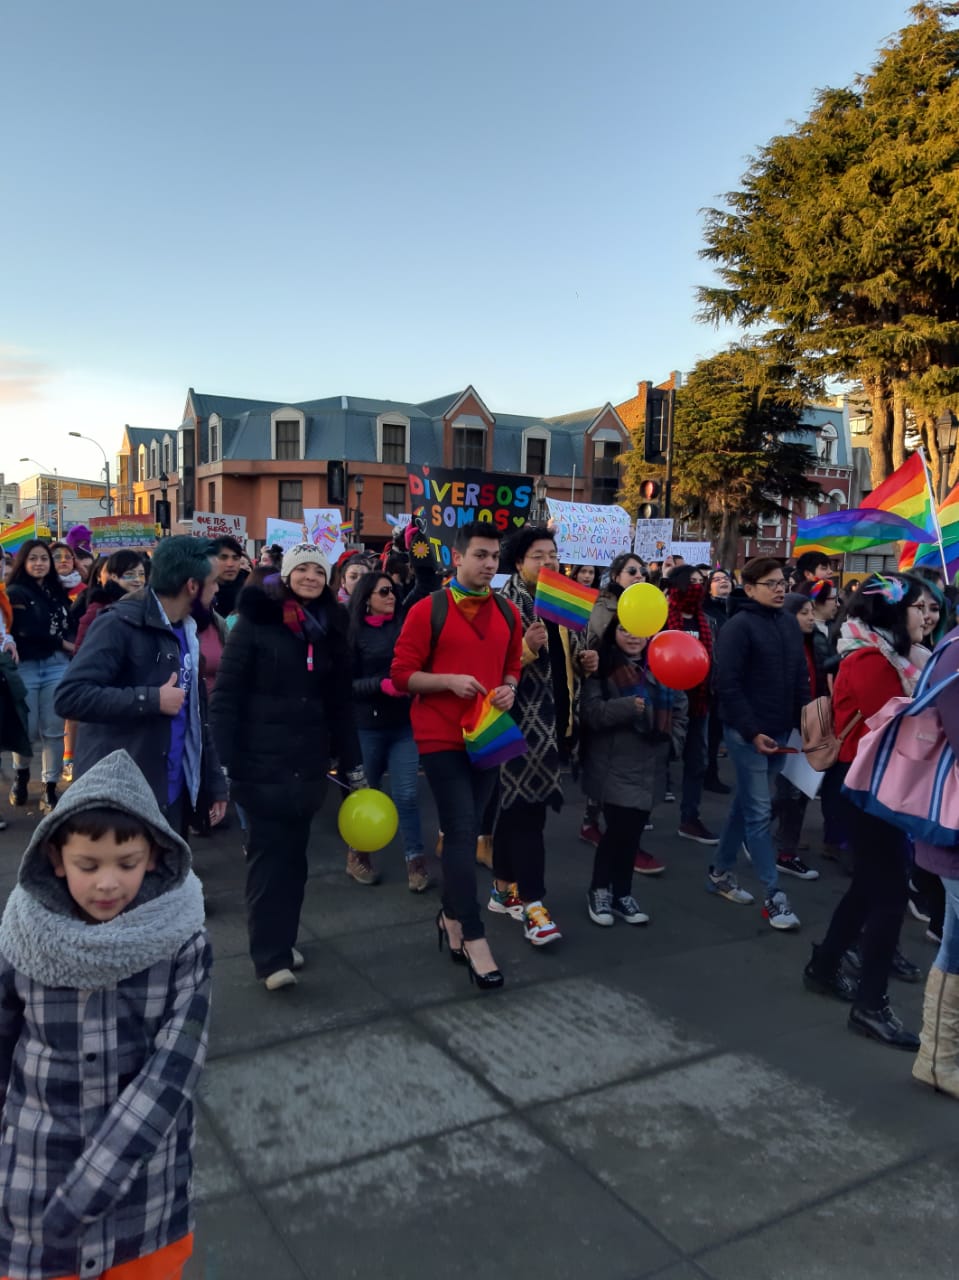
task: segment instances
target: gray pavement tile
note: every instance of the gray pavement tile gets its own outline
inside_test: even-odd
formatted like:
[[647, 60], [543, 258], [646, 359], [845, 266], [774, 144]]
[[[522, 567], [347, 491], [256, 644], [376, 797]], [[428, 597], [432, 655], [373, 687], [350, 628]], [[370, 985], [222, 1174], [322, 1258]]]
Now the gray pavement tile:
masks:
[[516, 1120], [500, 1120], [484, 1126], [441, 1136], [329, 1171], [289, 1181], [262, 1194], [273, 1222], [283, 1222], [285, 1241], [308, 1273], [322, 1256], [324, 1278], [387, 1276], [392, 1280], [417, 1280], [429, 1276], [468, 1276], [472, 1280], [498, 1280], [507, 1275], [535, 1275], [574, 1280], [591, 1275], [632, 1280], [668, 1263], [674, 1255], [668, 1246], [590, 1178]]
[[712, 1046], [685, 1033], [675, 1022], [653, 1011], [648, 1003], [630, 994], [614, 990], [595, 978], [578, 978], [500, 993], [482, 1004], [473, 999], [416, 1014], [456, 1053], [505, 1095], [521, 1106], [563, 1096], [709, 1051]]
[[[706, 1271], [689, 1263], [678, 1263], [656, 1272], [651, 1275], [649, 1280], [705, 1280], [710, 1280]], [[747, 1276], [740, 1276], [737, 1280], [748, 1280]]]
[[[860, 1280], [891, 1280], [909, 1276], [946, 1280], [959, 1274], [959, 1201], [955, 1192], [959, 1178], [959, 1155], [954, 1154], [886, 1174], [799, 1215], [771, 1225], [745, 1239], [736, 1241], [703, 1256], [702, 1264], [716, 1280], [740, 1280], [754, 1276], [774, 1280]], [[940, 1098], [944, 1112], [955, 1104]]]
[[863, 1131], [843, 1106], [755, 1057], [743, 1054], [725, 1054], [711, 1059], [674, 1068], [651, 1079], [625, 1084], [537, 1111], [534, 1119], [665, 1235], [688, 1252], [712, 1245], [897, 1163], [906, 1153], [902, 1145], [883, 1135]]
[[308, 882], [302, 917], [303, 922], [318, 939], [348, 934], [372, 937], [377, 930], [399, 924], [430, 921], [439, 908], [438, 894], [433, 890], [421, 895], [409, 893], [402, 856], [392, 861], [386, 882], [375, 886], [360, 886], [344, 874], [341, 860], [336, 870], [312, 876]]
[[251, 1055], [238, 1056], [211, 1062], [203, 1078], [202, 1098], [251, 1183], [262, 1185], [501, 1114], [503, 1107], [475, 1079], [407, 1025], [383, 1021], [377, 1025], [302, 1039]]
[[234, 1163], [212, 1130], [209, 1120], [201, 1103], [196, 1106], [196, 1146], [194, 1156], [194, 1198], [198, 1203], [242, 1190], [242, 1180]]
[[325, 946], [300, 938], [306, 965], [298, 974], [298, 986], [269, 993], [256, 979], [247, 954], [216, 960], [214, 967], [210, 1060], [227, 1054], [363, 1021], [388, 1009], [388, 1002], [366, 980]]
[[323, 1273], [314, 1266], [305, 1271], [294, 1261], [282, 1239], [252, 1196], [238, 1196], [229, 1200], [203, 1204], [198, 1207], [193, 1256], [184, 1269], [183, 1280], [245, 1280], [252, 1277], [262, 1277], [266, 1280], [311, 1280]]

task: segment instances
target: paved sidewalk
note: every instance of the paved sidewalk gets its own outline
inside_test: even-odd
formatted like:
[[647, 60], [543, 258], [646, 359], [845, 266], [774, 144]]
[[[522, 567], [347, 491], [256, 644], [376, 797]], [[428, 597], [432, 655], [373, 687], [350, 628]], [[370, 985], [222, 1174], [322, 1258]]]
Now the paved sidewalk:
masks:
[[[381, 856], [385, 883], [364, 889], [346, 878], [331, 810], [318, 820], [301, 939], [306, 965], [296, 989], [270, 994], [254, 982], [245, 949], [240, 838], [235, 829], [196, 844], [196, 862], [215, 910], [209, 924], [216, 952], [213, 1033], [199, 1109], [197, 1245], [189, 1280], [296, 1280], [602, 1277], [606, 1280], [890, 1280], [908, 1275], [953, 1280], [959, 1268], [959, 1105], [910, 1083], [911, 1056], [858, 1039], [844, 1029], [845, 1008], [802, 991], [799, 974], [845, 882], [833, 864], [811, 855], [823, 880], [785, 885], [804, 923], [800, 934], [774, 934], [757, 907], [737, 907], [703, 892], [708, 850], [675, 837], [678, 805], [662, 805], [643, 844], [669, 865], [658, 881], [636, 877], [636, 894], [653, 919], [649, 927], [601, 929], [589, 923], [583, 903], [592, 852], [575, 839], [581, 802], [573, 789], [566, 812], [550, 818], [549, 903], [565, 939], [537, 952], [524, 942], [518, 923], [490, 916], [488, 934], [509, 982], [506, 991], [481, 996], [435, 944], [436, 893], [410, 895], [396, 847]], [[6, 809], [12, 827], [0, 837], [0, 888], [7, 891], [34, 815]], [[935, 951], [911, 919], [904, 928], [905, 952], [926, 967]], [[922, 989], [893, 984], [895, 1007], [917, 1026]], [[704, 820], [718, 824], [724, 802], [708, 797]]]

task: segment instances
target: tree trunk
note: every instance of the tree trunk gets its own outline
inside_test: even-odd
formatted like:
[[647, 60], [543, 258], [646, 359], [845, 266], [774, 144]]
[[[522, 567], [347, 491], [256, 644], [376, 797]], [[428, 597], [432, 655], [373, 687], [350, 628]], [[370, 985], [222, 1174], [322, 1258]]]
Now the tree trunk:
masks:
[[907, 422], [906, 409], [905, 383], [903, 379], [897, 378], [893, 381], [892, 392], [892, 465], [894, 470], [902, 466], [906, 459], [905, 444], [905, 435]]
[[871, 477], [871, 489], [875, 489], [893, 471], [892, 458], [892, 438], [893, 434], [892, 413], [888, 387], [883, 378], [863, 378], [863, 386], [870, 401], [872, 412], [872, 422], [870, 442]]
[[738, 555], [739, 529], [739, 516], [728, 507], [724, 507], [722, 513], [716, 548], [717, 563], [730, 570], [736, 566]]

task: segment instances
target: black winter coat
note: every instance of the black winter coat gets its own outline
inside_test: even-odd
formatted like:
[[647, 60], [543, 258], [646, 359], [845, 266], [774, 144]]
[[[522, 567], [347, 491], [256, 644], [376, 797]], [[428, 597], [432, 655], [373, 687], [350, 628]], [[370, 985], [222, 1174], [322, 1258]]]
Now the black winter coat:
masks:
[[395, 617], [381, 625], [375, 626], [363, 622], [351, 640], [352, 670], [352, 688], [357, 729], [401, 729], [410, 727], [410, 709], [411, 701], [409, 697], [392, 697], [383, 693], [380, 688], [381, 681], [389, 677], [395, 643], [402, 627], [402, 618]]
[[63, 650], [63, 641], [70, 638], [69, 600], [62, 591], [51, 591], [32, 580], [23, 580], [8, 586], [7, 594], [14, 613], [10, 631], [16, 641], [19, 661], [44, 660]]
[[784, 736], [799, 725], [801, 708], [810, 701], [809, 679], [801, 632], [794, 618], [781, 608], [772, 608], [748, 599], [721, 629], [716, 648], [716, 682], [721, 720], [736, 730], [749, 742], [760, 732], [775, 737]]
[[313, 645], [313, 671], [307, 665], [308, 643], [284, 624], [281, 598], [258, 587], [247, 586], [238, 603], [239, 615], [224, 649], [211, 702], [211, 717], [214, 737], [240, 804], [255, 813], [281, 817], [285, 812], [302, 816], [315, 812], [322, 803], [332, 756], [337, 759], [340, 772], [349, 772], [361, 764], [351, 699], [350, 662], [345, 631], [345, 616], [328, 587], [313, 609], [326, 631]]

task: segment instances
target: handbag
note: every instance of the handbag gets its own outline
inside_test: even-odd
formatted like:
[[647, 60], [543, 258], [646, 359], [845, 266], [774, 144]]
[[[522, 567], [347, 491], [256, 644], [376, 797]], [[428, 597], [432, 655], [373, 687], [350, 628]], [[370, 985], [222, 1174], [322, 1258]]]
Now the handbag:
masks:
[[861, 711], [857, 711], [839, 736], [835, 734], [831, 696], [823, 695], [814, 699], [803, 707], [801, 713], [801, 748], [810, 767], [818, 772], [826, 772], [838, 759], [842, 743], [863, 717]]

